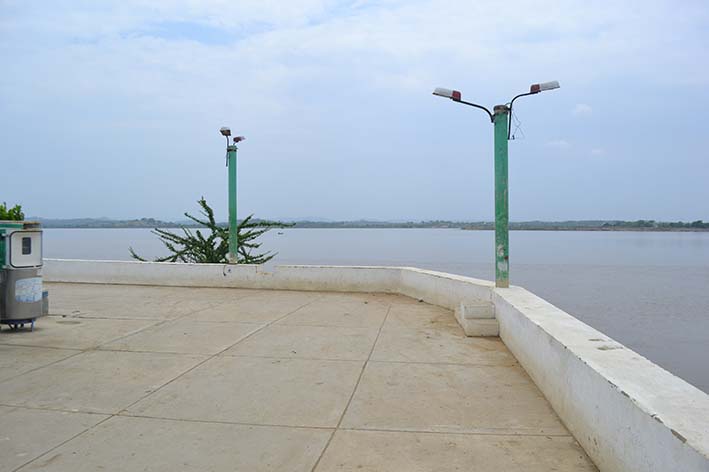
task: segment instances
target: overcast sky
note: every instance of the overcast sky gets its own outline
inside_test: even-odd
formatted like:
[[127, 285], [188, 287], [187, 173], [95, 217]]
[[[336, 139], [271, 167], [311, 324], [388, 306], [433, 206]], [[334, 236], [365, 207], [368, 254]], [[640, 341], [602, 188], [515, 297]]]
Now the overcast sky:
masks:
[[608, 219], [709, 220], [708, 111], [709, 107], [709, 4], [704, 0], [615, 2], [605, 1], [342, 1], [310, 0], [56, 1], [0, 0], [0, 201], [22, 203], [28, 215], [50, 217], [177, 218], [203, 195], [226, 219], [227, 178], [220, 126], [226, 125], [248, 138], [239, 148], [239, 213], [276, 218], [493, 220], [493, 129], [483, 112], [430, 95], [436, 85], [462, 90], [463, 98], [489, 106], [505, 102], [537, 81], [560, 80], [561, 89], [518, 100], [515, 111], [521, 125], [520, 139], [510, 142], [510, 214], [512, 220]]

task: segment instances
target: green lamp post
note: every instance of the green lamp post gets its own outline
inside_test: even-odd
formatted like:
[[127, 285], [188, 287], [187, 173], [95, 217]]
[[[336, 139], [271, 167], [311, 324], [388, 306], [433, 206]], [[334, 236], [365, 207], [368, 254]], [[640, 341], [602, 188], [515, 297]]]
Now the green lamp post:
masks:
[[233, 264], [238, 263], [238, 241], [237, 218], [237, 144], [246, 138], [242, 136], [235, 136], [232, 140], [232, 144], [228, 143], [231, 135], [231, 130], [227, 127], [222, 127], [219, 132], [225, 137], [227, 145], [226, 150], [227, 151], [226, 164], [228, 171], [229, 193], [228, 191], [229, 207], [229, 244], [228, 263]]
[[533, 84], [530, 88], [530, 92], [517, 95], [506, 105], [498, 105], [494, 107], [492, 113], [483, 106], [461, 100], [461, 92], [443, 88], [436, 88], [432, 94], [480, 109], [486, 112], [494, 126], [494, 149], [495, 189], [495, 273], [496, 287], [504, 288], [509, 287], [509, 215], [508, 192], [508, 142], [510, 135], [510, 123], [513, 103], [518, 98], [539, 93], [543, 91], [559, 88], [558, 80], [539, 84]]

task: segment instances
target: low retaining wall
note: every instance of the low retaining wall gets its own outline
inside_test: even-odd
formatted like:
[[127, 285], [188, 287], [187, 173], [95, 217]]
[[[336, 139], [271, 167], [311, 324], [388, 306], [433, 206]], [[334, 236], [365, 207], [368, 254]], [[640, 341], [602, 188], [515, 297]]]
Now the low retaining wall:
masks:
[[393, 267], [279, 266], [273, 271], [267, 271], [259, 265], [197, 264], [140, 262], [134, 261], [101, 261], [44, 259], [44, 280], [59, 282], [178, 286], [297, 290], [308, 291], [357, 291], [396, 292], [399, 284], [400, 269]]
[[259, 266], [62, 260], [45, 260], [44, 275], [46, 281], [67, 282], [337, 291], [364, 291], [398, 293], [454, 310], [464, 303], [487, 301], [493, 303], [500, 330], [500, 337], [538, 386], [564, 423], [601, 471], [709, 471], [709, 396], [627, 348], [531, 293], [518, 287], [497, 290], [491, 282], [456, 275], [405, 267], [280, 266], [270, 273]]
[[500, 328], [500, 337], [543, 393], [561, 419], [601, 471], [709, 471], [709, 396], [629, 349], [519, 286], [506, 289], [495, 289], [493, 299]]

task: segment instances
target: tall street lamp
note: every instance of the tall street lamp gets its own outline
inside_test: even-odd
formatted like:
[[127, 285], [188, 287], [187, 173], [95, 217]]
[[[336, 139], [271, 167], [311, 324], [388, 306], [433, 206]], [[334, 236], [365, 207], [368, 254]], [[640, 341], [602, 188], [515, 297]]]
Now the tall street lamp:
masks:
[[443, 88], [436, 88], [432, 94], [480, 109], [486, 112], [494, 125], [495, 179], [495, 249], [496, 287], [504, 288], [509, 287], [509, 216], [508, 193], [508, 140], [510, 136], [510, 126], [512, 107], [516, 99], [545, 91], [560, 88], [558, 81], [530, 85], [530, 92], [517, 95], [507, 105], [495, 105], [492, 113], [483, 106], [462, 100], [461, 92]]
[[227, 154], [226, 161], [226, 165], [228, 169], [228, 180], [229, 190], [228, 194], [229, 204], [229, 245], [228, 262], [235, 265], [238, 261], [237, 209], [237, 144], [246, 138], [242, 136], [236, 136], [232, 138], [232, 144], [229, 144], [229, 138], [231, 135], [231, 130], [227, 127], [222, 127], [219, 132], [225, 137], [227, 146], [226, 148]]

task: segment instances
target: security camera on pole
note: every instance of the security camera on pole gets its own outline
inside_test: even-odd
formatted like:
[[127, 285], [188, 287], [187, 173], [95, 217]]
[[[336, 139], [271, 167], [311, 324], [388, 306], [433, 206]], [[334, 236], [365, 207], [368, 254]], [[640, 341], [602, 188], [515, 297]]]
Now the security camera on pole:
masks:
[[226, 138], [227, 146], [226, 150], [227, 152], [226, 164], [228, 168], [229, 194], [229, 246], [228, 263], [233, 264], [238, 263], [237, 207], [237, 144], [246, 138], [242, 136], [237, 136], [232, 139], [233, 144], [229, 144], [229, 138], [231, 135], [231, 130], [227, 127], [222, 127], [219, 132]]
[[558, 80], [539, 84], [533, 84], [530, 88], [530, 92], [517, 95], [506, 105], [498, 105], [494, 107], [492, 113], [483, 106], [461, 100], [461, 92], [443, 88], [436, 88], [432, 94], [444, 97], [485, 111], [494, 125], [495, 177], [495, 247], [496, 287], [504, 288], [509, 287], [509, 227], [508, 192], [508, 142], [510, 135], [509, 127], [511, 119], [512, 107], [515, 100], [521, 97], [535, 94], [544, 91], [560, 88]]

